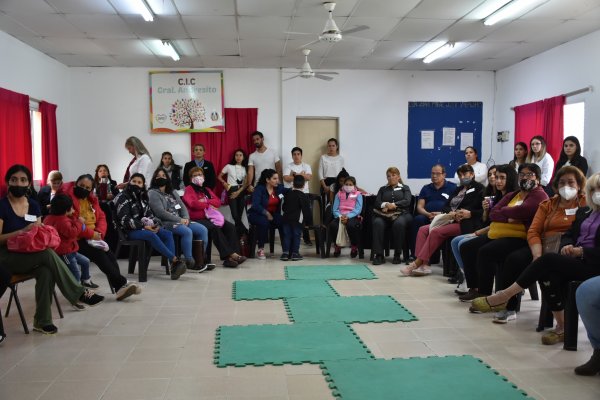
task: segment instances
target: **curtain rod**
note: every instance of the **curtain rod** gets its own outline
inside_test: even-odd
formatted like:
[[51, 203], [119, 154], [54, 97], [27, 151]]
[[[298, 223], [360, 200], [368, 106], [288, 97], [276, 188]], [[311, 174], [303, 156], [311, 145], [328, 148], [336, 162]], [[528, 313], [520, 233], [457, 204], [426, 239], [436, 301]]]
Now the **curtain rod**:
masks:
[[[593, 87], [591, 85], [584, 88], [573, 91], [563, 94], [565, 97], [569, 97], [584, 93], [589, 91], [590, 93], [593, 89]], [[510, 110], [513, 111], [514, 111], [514, 107], [511, 107]]]

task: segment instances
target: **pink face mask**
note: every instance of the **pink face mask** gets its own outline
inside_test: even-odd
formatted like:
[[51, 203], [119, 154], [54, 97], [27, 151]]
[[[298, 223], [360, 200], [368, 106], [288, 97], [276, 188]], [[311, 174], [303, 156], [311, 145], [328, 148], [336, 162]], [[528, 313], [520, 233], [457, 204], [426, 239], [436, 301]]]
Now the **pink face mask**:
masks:
[[343, 189], [346, 193], [352, 193], [354, 190], [354, 186], [351, 186], [345, 185], [344, 184]]
[[197, 176], [193, 178], [192, 179], [192, 183], [193, 183], [198, 186], [202, 186], [205, 180], [203, 176]]

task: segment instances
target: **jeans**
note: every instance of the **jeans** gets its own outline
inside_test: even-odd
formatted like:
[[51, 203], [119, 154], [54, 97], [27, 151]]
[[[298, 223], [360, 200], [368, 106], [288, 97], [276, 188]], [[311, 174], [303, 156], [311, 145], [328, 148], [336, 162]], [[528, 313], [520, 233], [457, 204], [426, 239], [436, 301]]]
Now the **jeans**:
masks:
[[160, 228], [157, 233], [144, 229], [134, 230], [127, 233], [128, 239], [135, 240], [143, 240], [149, 242], [153, 249], [157, 250], [161, 255], [166, 257], [170, 262], [175, 256], [175, 249], [173, 235], [170, 231]]
[[83, 280], [87, 281], [91, 278], [89, 272], [89, 268], [90, 260], [83, 255], [77, 252], [73, 252], [62, 256], [65, 263], [73, 275], [76, 281], [79, 282]]
[[462, 244], [473, 239], [478, 237], [472, 234], [463, 234], [465, 235], [460, 235], [453, 238], [451, 242], [451, 246], [453, 254], [457, 263], [461, 270], [464, 270], [464, 263], [461, 256], [460, 252], [460, 248]]
[[195, 222], [190, 222], [188, 226], [179, 223], [169, 230], [175, 235], [181, 237], [181, 250], [186, 259], [190, 259], [193, 258], [192, 253], [192, 240], [203, 240], [205, 253], [208, 243], [208, 229], [202, 224]]
[[577, 289], [576, 296], [577, 306], [582, 320], [587, 331], [588, 337], [592, 346], [595, 350], [600, 349], [600, 277], [594, 277], [583, 282]]
[[256, 233], [257, 241], [258, 248], [264, 248], [266, 242], [267, 242], [269, 230], [271, 227], [276, 228], [279, 230], [281, 241], [282, 239], [282, 245], [283, 247], [284, 236], [283, 231], [281, 228], [282, 222], [282, 218], [281, 214], [276, 212], [272, 216], [273, 218], [270, 222], [265, 215], [254, 213], [249, 213], [248, 217], [250, 224], [255, 225], [256, 229]]
[[282, 225], [283, 234], [282, 243], [283, 254], [299, 254], [300, 239], [302, 235], [302, 225], [298, 223], [294, 224], [284, 223]]

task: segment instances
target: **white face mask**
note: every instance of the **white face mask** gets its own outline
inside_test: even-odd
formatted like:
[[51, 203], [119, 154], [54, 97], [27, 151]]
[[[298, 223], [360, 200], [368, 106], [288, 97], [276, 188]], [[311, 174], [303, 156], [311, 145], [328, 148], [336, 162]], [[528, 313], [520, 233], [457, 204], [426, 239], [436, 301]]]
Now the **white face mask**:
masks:
[[600, 192], [598, 191], [597, 191], [593, 193], [592, 198], [592, 202], [596, 205], [600, 206]]
[[570, 200], [576, 197], [578, 190], [569, 186], [564, 186], [559, 189], [559, 192], [560, 196], [566, 200]]
[[343, 189], [346, 193], [350, 193], [354, 191], [354, 186], [345, 185], [344, 187], [343, 185]]

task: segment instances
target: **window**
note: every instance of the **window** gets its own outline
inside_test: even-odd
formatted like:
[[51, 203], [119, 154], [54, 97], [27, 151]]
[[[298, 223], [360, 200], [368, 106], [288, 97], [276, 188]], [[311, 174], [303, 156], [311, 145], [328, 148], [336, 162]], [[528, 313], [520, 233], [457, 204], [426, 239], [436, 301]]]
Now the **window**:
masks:
[[30, 109], [31, 130], [32, 144], [32, 156], [33, 178], [34, 182], [40, 182], [45, 186], [46, 177], [42, 177], [42, 158], [41, 117], [41, 113], [36, 109]]
[[584, 149], [584, 126], [585, 106], [585, 102], [576, 102], [578, 103], [565, 104], [563, 109], [564, 137], [573, 136], [577, 137], [581, 145], [582, 153]]

